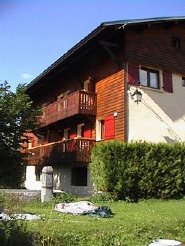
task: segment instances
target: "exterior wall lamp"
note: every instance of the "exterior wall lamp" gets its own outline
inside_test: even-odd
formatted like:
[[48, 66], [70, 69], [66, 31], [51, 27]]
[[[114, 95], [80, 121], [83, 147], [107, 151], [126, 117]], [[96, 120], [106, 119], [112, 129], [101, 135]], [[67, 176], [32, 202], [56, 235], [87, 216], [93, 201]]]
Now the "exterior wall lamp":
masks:
[[139, 92], [137, 88], [135, 91], [131, 96], [133, 99], [135, 103], [136, 101], [137, 105], [139, 101], [140, 103], [142, 99], [142, 94], [140, 91]]

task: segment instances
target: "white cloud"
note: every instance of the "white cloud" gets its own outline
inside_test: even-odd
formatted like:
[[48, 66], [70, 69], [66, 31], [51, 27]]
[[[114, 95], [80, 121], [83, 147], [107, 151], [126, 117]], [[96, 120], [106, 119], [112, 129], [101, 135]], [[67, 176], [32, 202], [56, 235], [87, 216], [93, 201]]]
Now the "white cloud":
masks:
[[31, 74], [27, 73], [24, 73], [21, 75], [24, 80], [28, 80], [32, 78], [33, 76]]

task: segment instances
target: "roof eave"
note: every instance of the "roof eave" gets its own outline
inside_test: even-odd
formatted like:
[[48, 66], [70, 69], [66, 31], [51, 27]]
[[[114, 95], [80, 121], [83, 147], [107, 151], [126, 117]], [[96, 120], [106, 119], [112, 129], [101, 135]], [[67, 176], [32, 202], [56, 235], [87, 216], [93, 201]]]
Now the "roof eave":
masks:
[[63, 62], [66, 60], [79, 49], [83, 46], [99, 33], [105, 28], [105, 26], [103, 22], [101, 25], [100, 25], [95, 29], [88, 35], [79, 42], [73, 47], [69, 50], [61, 57], [51, 65], [38, 76], [32, 81], [27, 85], [27, 90], [28, 90], [40, 80], [44, 78], [44, 77], [48, 75], [48, 73], [49, 73]]
[[40, 81], [57, 67], [60, 65], [76, 52], [83, 46], [91, 40], [100, 33], [106, 28], [111, 26], [120, 27], [127, 25], [140, 25], [138, 24], [161, 23], [175, 21], [185, 21], [185, 16], [181, 16], [177, 17], [165, 17], [149, 18], [145, 19], [125, 20], [116, 21], [104, 22], [102, 23], [88, 35], [84, 38], [68, 51], [61, 57], [45, 70], [38, 76], [26, 86], [28, 91], [29, 89]]

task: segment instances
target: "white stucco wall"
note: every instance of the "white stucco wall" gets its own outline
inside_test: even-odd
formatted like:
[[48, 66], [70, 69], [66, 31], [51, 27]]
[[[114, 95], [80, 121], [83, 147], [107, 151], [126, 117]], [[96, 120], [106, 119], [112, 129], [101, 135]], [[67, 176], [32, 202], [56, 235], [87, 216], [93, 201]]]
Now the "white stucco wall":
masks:
[[66, 192], [78, 195], [82, 195], [83, 196], [92, 194], [93, 188], [91, 183], [91, 179], [89, 170], [88, 169], [87, 176], [87, 186], [72, 186], [71, 183], [71, 168], [69, 167], [60, 167], [62, 168], [54, 169], [54, 189], [57, 189], [62, 190]]
[[[182, 75], [174, 74], [172, 75], [173, 82], [173, 93], [164, 92], [163, 90], [157, 90], [143, 87], [139, 89], [142, 94], [142, 101], [138, 103], [134, 102], [129, 93], [128, 95], [128, 141], [136, 141], [140, 140], [154, 142], [169, 142], [185, 141], [185, 87], [182, 86]], [[132, 86], [130, 89], [131, 94], [136, 89]]]
[[[91, 183], [91, 180], [90, 173], [88, 170], [87, 177], [87, 186], [72, 186], [71, 183], [71, 168], [69, 167], [57, 167], [59, 168], [54, 167], [53, 170], [53, 189], [56, 190], [60, 190], [77, 195], [83, 195], [81, 196], [91, 195], [93, 191], [93, 187]], [[35, 166], [27, 166], [26, 171], [26, 175], [25, 188], [29, 189], [30, 190], [41, 190], [41, 181], [36, 181], [35, 168]]]
[[25, 188], [31, 190], [41, 190], [41, 181], [36, 181], [35, 168], [35, 166], [27, 166], [26, 169], [26, 173]]

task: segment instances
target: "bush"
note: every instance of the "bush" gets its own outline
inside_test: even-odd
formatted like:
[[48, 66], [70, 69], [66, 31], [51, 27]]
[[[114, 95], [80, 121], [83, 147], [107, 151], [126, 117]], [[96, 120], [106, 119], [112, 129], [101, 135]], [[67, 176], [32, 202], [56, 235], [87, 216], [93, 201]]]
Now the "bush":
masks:
[[57, 194], [55, 194], [55, 198], [54, 196], [51, 202], [55, 204], [60, 203], [64, 203], [64, 202], [68, 203], [76, 201], [76, 197], [72, 194], [64, 192]]
[[113, 202], [118, 200], [117, 194], [113, 194], [109, 192], [98, 192], [94, 194], [90, 199], [90, 201], [94, 203], [101, 202]]
[[5, 199], [4, 194], [0, 192], [0, 214], [2, 212], [5, 206]]
[[117, 198], [132, 201], [136, 201], [143, 198], [179, 198], [185, 196], [185, 145], [179, 143], [171, 145], [163, 143], [155, 144], [143, 142], [130, 143], [126, 143], [115, 141], [116, 142], [101, 143], [96, 145], [92, 152], [90, 168], [92, 175], [92, 179], [96, 189], [99, 191], [106, 192], [116, 195]]

